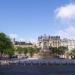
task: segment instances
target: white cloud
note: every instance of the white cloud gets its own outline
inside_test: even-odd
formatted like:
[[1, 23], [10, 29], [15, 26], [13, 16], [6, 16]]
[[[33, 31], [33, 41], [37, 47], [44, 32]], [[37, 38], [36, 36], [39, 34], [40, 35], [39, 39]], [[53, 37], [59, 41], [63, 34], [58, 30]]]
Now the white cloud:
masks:
[[75, 27], [71, 26], [67, 28], [66, 31], [67, 32], [75, 34]]
[[10, 36], [8, 37], [13, 38], [18, 38], [18, 35], [14, 33], [8, 35]]
[[8, 34], [12, 41], [13, 41], [14, 37], [16, 41], [21, 41], [30, 42], [28, 41], [34, 42], [34, 40], [30, 38], [25, 39], [25, 38], [20, 37], [18, 34], [12, 33], [13, 34]]
[[14, 37], [17, 41], [25, 41], [25, 39], [20, 37], [18, 37], [20, 36], [14, 33], [11, 34], [9, 34], [9, 36], [13, 41]]
[[59, 30], [56, 34], [55, 32], [55, 35], [58, 35], [62, 38], [74, 39], [75, 41], [75, 27], [71, 26], [63, 30]]
[[55, 10], [56, 17], [60, 19], [67, 19], [65, 20], [70, 19], [75, 19], [75, 4], [68, 4], [64, 6], [62, 6], [60, 7]]

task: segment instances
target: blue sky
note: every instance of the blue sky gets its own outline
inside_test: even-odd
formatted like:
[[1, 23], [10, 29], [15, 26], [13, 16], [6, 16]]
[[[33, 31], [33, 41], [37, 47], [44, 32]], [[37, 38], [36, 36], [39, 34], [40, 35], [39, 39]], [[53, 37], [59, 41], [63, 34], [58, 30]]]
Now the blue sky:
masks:
[[[18, 40], [37, 40], [37, 37], [44, 34], [51, 35], [60, 35], [62, 38], [64, 33], [67, 38], [69, 35], [69, 34], [74, 36], [72, 37], [75, 37], [74, 35], [75, 35], [74, 31], [75, 27], [75, 18], [71, 17], [69, 18], [69, 15], [72, 16], [75, 16], [75, 14], [72, 13], [75, 11], [74, 10], [73, 8], [73, 12], [69, 12], [71, 13], [74, 15], [70, 15], [70, 14], [67, 16], [66, 14], [65, 17], [60, 16], [64, 14], [60, 14], [61, 12], [61, 8], [64, 7], [64, 8], [69, 6], [70, 5], [71, 7], [71, 3], [74, 7], [75, 0], [0, 0], [0, 32], [4, 32], [11, 37], [15, 37]], [[67, 20], [64, 18], [68, 18], [68, 20]], [[70, 32], [68, 35], [68, 31], [70, 31]], [[66, 12], [65, 10], [64, 12]], [[71, 34], [72, 32], [73, 34]]]

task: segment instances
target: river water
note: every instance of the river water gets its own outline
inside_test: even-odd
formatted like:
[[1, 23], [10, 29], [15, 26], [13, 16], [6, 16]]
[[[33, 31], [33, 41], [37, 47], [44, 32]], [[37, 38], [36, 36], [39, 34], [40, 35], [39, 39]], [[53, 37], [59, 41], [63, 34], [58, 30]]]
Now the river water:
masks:
[[0, 75], [75, 75], [75, 65], [2, 65], [4, 66], [0, 66]]

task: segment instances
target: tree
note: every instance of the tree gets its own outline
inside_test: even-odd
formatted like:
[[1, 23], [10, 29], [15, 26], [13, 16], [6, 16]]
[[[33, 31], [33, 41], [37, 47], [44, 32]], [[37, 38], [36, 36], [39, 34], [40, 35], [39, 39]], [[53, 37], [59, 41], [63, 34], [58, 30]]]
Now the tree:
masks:
[[18, 46], [16, 51], [20, 54], [24, 53], [26, 57], [27, 53], [30, 53], [28, 54], [32, 57], [34, 54], [39, 52], [40, 48], [36, 48], [28, 47], [25, 48], [19, 47]]
[[[5, 33], [1, 32], [0, 35], [0, 53], [2, 58], [2, 54], [6, 54], [10, 55], [10, 53], [9, 52], [14, 50], [14, 47], [10, 39]], [[8, 54], [7, 52], [8, 50]]]
[[34, 56], [35, 50], [35, 49], [31, 47], [28, 47], [28, 52], [32, 58], [33, 54]]
[[57, 55], [62, 55], [69, 49], [67, 47], [59, 46], [61, 47], [56, 48], [58, 47], [49, 47], [49, 48], [53, 54], [59, 56]]
[[38, 52], [39, 54], [40, 48], [34, 48], [34, 52], [37, 54]]
[[27, 48], [23, 48], [23, 51], [25, 55], [26, 56], [28, 52], [28, 49]]
[[56, 47], [49, 47], [50, 51], [55, 55], [59, 54], [58, 53], [58, 48]]
[[59, 46], [61, 47], [58, 47], [58, 51], [59, 49], [58, 53], [59, 55], [63, 55], [67, 50], [68, 52], [68, 48], [63, 46]]
[[16, 50], [19, 54], [23, 53], [23, 48], [21, 47], [17, 47], [17, 50]]
[[73, 49], [70, 51], [70, 55], [75, 58], [75, 49]]
[[10, 50], [8, 49], [4, 51], [4, 54], [8, 55], [10, 58], [14, 55], [14, 52], [11, 48]]

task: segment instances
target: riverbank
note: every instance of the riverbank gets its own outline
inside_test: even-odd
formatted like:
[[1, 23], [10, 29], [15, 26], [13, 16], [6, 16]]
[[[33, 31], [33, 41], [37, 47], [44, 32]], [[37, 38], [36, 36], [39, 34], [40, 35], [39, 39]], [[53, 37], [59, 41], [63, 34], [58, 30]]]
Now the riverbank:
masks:
[[17, 64], [30, 65], [38, 65], [45, 64], [43, 65], [56, 64], [60, 64], [58, 65], [63, 64], [65, 65], [70, 64], [68, 65], [72, 64], [75, 65], [75, 59], [14, 59], [10, 60], [2, 60], [0, 61], [0, 65], [5, 65], [16, 64], [17, 66]]

